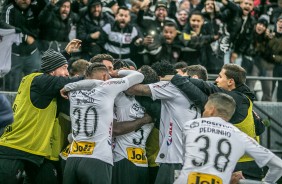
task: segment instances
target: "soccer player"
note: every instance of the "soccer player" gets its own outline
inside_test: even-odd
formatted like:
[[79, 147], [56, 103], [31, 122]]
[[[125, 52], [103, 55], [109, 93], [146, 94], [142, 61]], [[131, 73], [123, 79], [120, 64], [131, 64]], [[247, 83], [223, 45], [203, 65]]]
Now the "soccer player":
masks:
[[[112, 184], [133, 184], [131, 183], [147, 184], [149, 180], [148, 171], [148, 160], [146, 156], [146, 152], [145, 147], [148, 137], [154, 125], [153, 123], [144, 125], [128, 133], [120, 135], [116, 135], [116, 125], [123, 124], [124, 121], [132, 121], [138, 118], [143, 118], [146, 111], [135, 98], [136, 97], [127, 95], [122, 91], [115, 99], [115, 106], [114, 110], [115, 112], [117, 122], [114, 122], [113, 135], [114, 133], [113, 150], [114, 160], [113, 175]], [[144, 75], [144, 80], [147, 81], [146, 77], [153, 77]], [[126, 67], [121, 64], [119, 64], [119, 67]], [[121, 60], [117, 62], [127, 62], [122, 60]]]
[[[129, 184], [133, 183], [148, 184], [148, 163], [146, 155], [145, 146], [148, 137], [153, 127], [153, 123], [150, 124], [146, 124], [141, 127], [140, 128], [126, 134], [120, 135], [114, 137], [113, 150], [114, 157], [113, 178], [113, 184]], [[121, 121], [132, 121], [137, 118], [141, 118], [144, 116], [145, 110], [135, 99], [134, 96], [129, 96], [122, 92], [115, 98], [115, 106], [116, 122], [114, 124], [124, 123]]]
[[[225, 64], [222, 69], [219, 75], [215, 81], [216, 85], [205, 81], [194, 79], [189, 78], [176, 75], [172, 78], [171, 82], [187, 95], [195, 104], [199, 104], [199, 97], [202, 98], [201, 102], [205, 101], [206, 102], [209, 95], [216, 92], [222, 92], [227, 94], [233, 97], [236, 103], [236, 109], [234, 114], [230, 120], [230, 123], [234, 124], [239, 129], [247, 134], [251, 137], [258, 141], [255, 128], [255, 120], [253, 114], [253, 105], [252, 100], [254, 100], [254, 95], [245, 84], [246, 78], [246, 71], [241, 66], [234, 64]], [[235, 171], [242, 171], [245, 178], [248, 179], [262, 179], [263, 176], [262, 169], [259, 168], [256, 163], [252, 158], [245, 154], [239, 161], [236, 167], [235, 166]], [[205, 95], [200, 95], [191, 90], [191, 84], [196, 86], [203, 91]], [[202, 99], [206, 98], [206, 100]]]
[[[182, 92], [169, 82], [167, 81], [162, 81], [152, 84], [147, 85], [139, 84], [134, 86], [127, 91], [128, 94], [133, 94], [141, 96], [150, 96], [154, 100], [161, 99], [161, 109], [160, 134], [159, 138], [160, 144], [160, 150], [156, 160], [157, 163], [160, 163], [160, 167], [158, 173], [155, 183], [170, 184], [174, 182], [175, 172], [181, 170], [183, 163], [182, 130], [184, 122], [200, 117], [199, 111], [189, 99], [184, 96]], [[152, 67], [158, 74], [161, 78], [167, 75], [175, 74], [176, 72], [173, 67], [169, 62], [163, 61], [155, 63]], [[200, 89], [198, 93], [201, 93]]]
[[183, 130], [185, 151], [185, 160], [183, 168], [179, 177], [175, 182], [175, 184], [209, 183], [226, 184], [230, 183], [232, 173], [240, 157], [246, 153], [252, 157], [260, 167], [267, 165], [269, 168], [268, 172], [263, 180], [266, 183], [275, 183], [282, 175], [282, 160], [267, 149], [261, 146], [253, 139], [228, 122], [235, 111], [236, 103], [232, 97], [223, 93], [215, 93], [210, 95], [206, 104], [203, 114], [203, 118], [196, 119], [186, 122]]
[[[88, 68], [86, 72], [86, 78], [92, 80], [85, 80], [78, 82], [89, 83], [88, 89], [77, 90], [70, 92], [69, 96], [71, 107], [72, 132], [74, 141], [71, 146], [65, 169], [63, 182], [67, 184], [78, 183], [97, 183], [106, 184], [111, 183], [113, 159], [112, 150], [113, 113], [114, 100], [118, 94], [135, 84], [142, 82], [144, 77], [141, 73], [134, 71], [129, 71], [122, 70], [118, 72], [118, 75], [124, 78], [117, 78], [109, 79], [110, 77], [108, 70], [105, 65], [98, 63], [93, 63]], [[71, 84], [64, 87], [67, 90], [75, 84]], [[101, 83], [96, 84], [98, 79]]]

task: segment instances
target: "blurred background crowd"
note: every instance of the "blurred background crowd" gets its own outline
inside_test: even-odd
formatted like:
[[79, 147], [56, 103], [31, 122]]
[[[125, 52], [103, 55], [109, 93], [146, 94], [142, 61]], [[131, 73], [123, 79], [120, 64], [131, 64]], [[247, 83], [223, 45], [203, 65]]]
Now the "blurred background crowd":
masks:
[[[276, 81], [271, 77], [282, 77], [282, 0], [243, 0], [239, 1], [225, 0], [218, 1], [210, 0], [170, 0], [166, 1], [134, 0], [34, 0], [2, 0], [1, 5], [0, 45], [1, 49], [0, 72], [0, 89], [6, 91], [17, 91], [22, 77], [40, 68], [41, 57], [43, 52], [50, 48], [61, 52], [70, 40], [77, 38], [83, 42], [81, 48], [74, 53], [69, 61], [69, 70], [71, 71], [73, 61], [82, 59], [88, 61], [97, 54], [106, 53], [117, 59], [130, 59], [139, 68], [144, 65], [151, 65], [155, 62], [165, 60], [174, 65], [176, 69], [185, 70], [186, 66], [197, 64], [205, 66], [209, 74], [218, 74], [225, 63], [236, 63], [246, 69], [249, 76], [260, 76], [273, 79], [260, 81], [261, 87], [263, 93], [260, 100], [265, 101], [282, 101], [282, 81]], [[256, 80], [248, 80], [247, 84], [252, 91], [255, 87]], [[273, 99], [273, 92], [276, 86], [277, 93]]]

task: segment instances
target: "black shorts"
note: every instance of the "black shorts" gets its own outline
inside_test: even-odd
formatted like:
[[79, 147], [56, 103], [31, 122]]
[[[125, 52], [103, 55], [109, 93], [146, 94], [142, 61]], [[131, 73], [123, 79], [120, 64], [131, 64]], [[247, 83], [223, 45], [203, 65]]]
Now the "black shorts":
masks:
[[162, 163], [159, 168], [157, 176], [155, 183], [156, 184], [170, 184], [174, 183], [175, 179], [175, 173], [177, 172], [179, 173], [182, 168], [182, 164], [172, 164]]
[[70, 157], [67, 160], [64, 172], [63, 181], [64, 184], [73, 184], [82, 183], [80, 184], [89, 183], [105, 184], [109, 184], [111, 183], [112, 175], [112, 165], [109, 164], [98, 159], [92, 158]]
[[148, 176], [148, 167], [141, 167], [137, 166], [131, 162], [127, 159], [123, 159], [119, 161], [114, 163], [113, 172], [112, 184], [148, 184], [149, 180]]

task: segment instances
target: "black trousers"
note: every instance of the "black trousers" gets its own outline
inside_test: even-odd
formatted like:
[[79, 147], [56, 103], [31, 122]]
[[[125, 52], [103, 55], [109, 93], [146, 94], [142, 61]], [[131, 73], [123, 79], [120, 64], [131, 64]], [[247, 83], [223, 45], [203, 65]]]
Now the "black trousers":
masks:
[[25, 160], [15, 159], [2, 159], [1, 157], [0, 162], [0, 183], [7, 184], [18, 184], [23, 182], [30, 184], [57, 184], [60, 182], [59, 175], [60, 172], [57, 169], [54, 163], [54, 162], [45, 159], [43, 163], [39, 166], [31, 162]]

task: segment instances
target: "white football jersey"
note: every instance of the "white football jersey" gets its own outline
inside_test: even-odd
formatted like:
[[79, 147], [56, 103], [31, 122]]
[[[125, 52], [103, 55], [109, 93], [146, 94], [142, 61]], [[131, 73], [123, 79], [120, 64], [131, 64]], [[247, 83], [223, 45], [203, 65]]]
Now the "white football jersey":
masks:
[[184, 123], [190, 120], [201, 117], [200, 110], [196, 108], [192, 102], [176, 87], [170, 82], [166, 81], [162, 81], [154, 84], [149, 84], [151, 91], [153, 100], [161, 99], [161, 111], [160, 134], [160, 150], [157, 157], [156, 162], [159, 163], [178, 163], [183, 164], [183, 152], [182, 135], [182, 131]]
[[[146, 155], [145, 146], [148, 137], [153, 127], [153, 123], [147, 124], [142, 126], [141, 128], [137, 130], [123, 135], [117, 136], [114, 139], [114, 147], [113, 151], [114, 157], [114, 162], [116, 162], [126, 158], [137, 166], [146, 167], [148, 166], [148, 163]], [[132, 121], [143, 117], [145, 112], [143, 107], [136, 101], [134, 96], [127, 96], [125, 93], [121, 92], [115, 100], [115, 109], [114, 109], [117, 121], [117, 123], [122, 123], [122, 121]]]
[[[208, 118], [202, 118], [186, 122], [183, 130], [185, 150], [185, 161], [179, 177], [175, 182], [175, 184], [186, 184], [195, 183], [195, 180], [198, 180], [198, 183], [204, 182], [211, 183], [213, 179], [215, 183], [220, 183], [225, 184], [230, 183], [232, 173], [240, 157], [246, 153], [255, 159], [257, 164], [261, 167], [265, 166], [274, 155], [272, 152], [258, 144], [255, 140], [248, 136], [230, 123], [229, 123], [218, 117], [212, 117]], [[188, 177], [189, 175], [189, 181], [188, 183]]]
[[15, 29], [0, 29], [0, 59], [1, 57], [0, 64], [0, 77], [2, 77], [10, 71], [11, 67], [11, 63], [12, 45], [13, 43], [20, 44], [22, 40], [22, 35], [17, 33], [15, 33]]
[[95, 87], [91, 90], [79, 90], [70, 92], [69, 96], [70, 102], [70, 114], [72, 125], [73, 142], [71, 146], [70, 151], [69, 157], [87, 157], [99, 159], [105, 162], [113, 165], [112, 144], [112, 137], [113, 115], [114, 99], [120, 92], [125, 90], [129, 87], [129, 83], [127, 78], [116, 78], [105, 81], [101, 81], [101, 84]]

